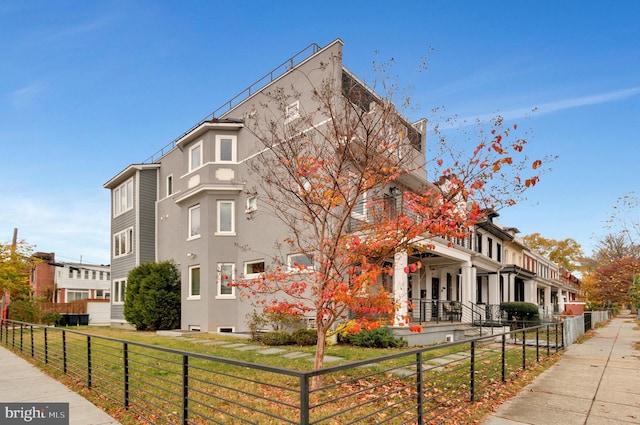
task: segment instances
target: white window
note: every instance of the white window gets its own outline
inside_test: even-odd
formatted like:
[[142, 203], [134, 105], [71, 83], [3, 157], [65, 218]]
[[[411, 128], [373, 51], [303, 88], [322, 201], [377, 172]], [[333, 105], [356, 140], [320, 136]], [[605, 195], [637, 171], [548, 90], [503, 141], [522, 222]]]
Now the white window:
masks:
[[113, 216], [115, 217], [133, 208], [133, 178], [132, 178], [113, 190]]
[[113, 297], [113, 304], [123, 304], [125, 300], [126, 288], [126, 278], [121, 280], [115, 280], [113, 283], [113, 291], [112, 289]]
[[89, 291], [87, 290], [67, 290], [66, 293], [66, 302], [69, 302], [77, 300], [88, 299], [89, 297]]
[[200, 299], [201, 294], [200, 289], [201, 291], [200, 272], [200, 266], [190, 266], [189, 269], [189, 294], [188, 299]]
[[287, 263], [289, 270], [292, 271], [298, 268], [304, 268], [313, 269], [313, 259], [306, 255], [302, 253], [297, 254], [291, 254], [288, 256]]
[[168, 175], [166, 181], [166, 196], [169, 196], [173, 194], [173, 175]]
[[234, 211], [234, 201], [217, 201], [217, 215], [218, 219], [217, 224], [217, 234], [226, 234], [230, 235], [235, 234]]
[[[113, 256], [118, 257], [126, 255], [132, 253], [133, 231], [132, 227], [118, 233], [114, 234], [113, 239]], [[84, 277], [88, 279], [88, 275]]]
[[285, 114], [285, 119], [287, 122], [295, 119], [299, 117], [300, 115], [300, 106], [299, 101], [296, 101], [286, 107]]
[[203, 164], [203, 154], [202, 141], [200, 141], [189, 149], [189, 171], [192, 171], [202, 166]]
[[236, 163], [236, 148], [237, 136], [217, 135], [215, 139], [215, 154], [216, 162], [221, 163]]
[[217, 296], [223, 298], [235, 298], [235, 287], [229, 285], [234, 279], [235, 269], [235, 265], [231, 263], [219, 263], [217, 269], [217, 282], [218, 292]]
[[260, 274], [265, 272], [265, 264], [264, 260], [259, 260], [257, 261], [248, 262], [244, 264], [244, 272], [245, 278], [254, 278], [259, 276]]
[[249, 196], [247, 199], [246, 205], [246, 209], [245, 211], [246, 213], [256, 211], [257, 209], [257, 196]]
[[188, 239], [195, 239], [200, 237], [201, 231], [200, 209], [200, 205], [197, 205], [189, 208], [189, 232]]
[[110, 297], [110, 292], [107, 290], [100, 289], [96, 289], [95, 296], [96, 299], [109, 299]]
[[366, 220], [367, 211], [366, 207], [367, 199], [367, 193], [363, 191], [358, 197], [355, 204], [351, 216], [359, 220]]

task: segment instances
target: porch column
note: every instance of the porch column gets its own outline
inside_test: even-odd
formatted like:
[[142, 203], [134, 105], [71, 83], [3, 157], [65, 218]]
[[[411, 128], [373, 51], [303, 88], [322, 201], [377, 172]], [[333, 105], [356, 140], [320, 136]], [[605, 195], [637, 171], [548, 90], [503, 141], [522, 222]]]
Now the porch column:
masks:
[[393, 291], [394, 299], [398, 306], [394, 319], [393, 326], [399, 326], [402, 324], [407, 325], [406, 321], [406, 317], [408, 313], [408, 301], [407, 297], [408, 279], [408, 275], [404, 270], [408, 263], [408, 257], [406, 252], [399, 252], [394, 255]]
[[525, 295], [524, 293], [525, 298], [524, 300], [525, 302], [529, 302], [537, 305], [537, 303], [536, 282], [535, 281], [531, 279], [524, 282], [525, 288]]
[[544, 290], [544, 303], [545, 309], [548, 314], [553, 314], [553, 307], [551, 301], [551, 294], [552, 290], [551, 287], [545, 287]]
[[490, 305], [498, 305], [500, 302], [499, 276], [497, 272], [496, 274], [492, 274], [488, 276], [488, 294], [487, 303]]
[[559, 290], [558, 293], [558, 301], [559, 311], [560, 313], [564, 311], [565, 310], [566, 292], [563, 290]]

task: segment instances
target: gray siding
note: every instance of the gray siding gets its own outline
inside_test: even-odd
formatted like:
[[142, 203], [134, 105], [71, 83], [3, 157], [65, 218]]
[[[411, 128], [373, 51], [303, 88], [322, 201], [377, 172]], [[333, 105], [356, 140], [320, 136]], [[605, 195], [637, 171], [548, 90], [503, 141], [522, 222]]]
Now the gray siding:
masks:
[[156, 213], [157, 183], [157, 170], [154, 169], [150, 170], [141, 170], [138, 174], [140, 179], [139, 186], [139, 227], [137, 234], [139, 241], [137, 245], [140, 251], [138, 256], [140, 264], [156, 261], [156, 237], [155, 233]]

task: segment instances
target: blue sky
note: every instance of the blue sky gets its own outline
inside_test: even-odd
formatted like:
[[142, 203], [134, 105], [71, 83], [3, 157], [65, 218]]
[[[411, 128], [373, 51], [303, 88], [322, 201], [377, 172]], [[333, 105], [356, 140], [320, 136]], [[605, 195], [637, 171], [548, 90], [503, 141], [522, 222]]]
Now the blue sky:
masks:
[[[372, 60], [393, 57], [400, 86], [412, 86], [412, 98], [419, 107], [410, 118], [431, 117], [431, 108], [445, 106], [448, 114], [466, 118], [487, 118], [498, 112], [532, 132], [529, 155], [536, 158], [547, 154], [560, 156], [524, 202], [501, 212], [500, 223], [520, 228], [522, 235], [537, 232], [548, 238], [577, 240], [589, 255], [618, 197], [638, 189], [640, 113], [640, 1], [430, 1], [400, 2], [378, 1], [269, 2], [161, 1], [26, 1], [0, 2], [0, 147], [0, 172], [5, 183], [0, 193], [0, 241], [9, 241], [16, 226], [21, 238], [63, 261], [109, 263], [109, 194], [101, 185], [130, 164], [142, 162], [201, 119], [289, 57], [313, 42], [323, 46], [340, 37], [344, 42], [344, 64], [367, 82], [372, 78]], [[431, 49], [427, 71], [419, 71], [420, 61]]]

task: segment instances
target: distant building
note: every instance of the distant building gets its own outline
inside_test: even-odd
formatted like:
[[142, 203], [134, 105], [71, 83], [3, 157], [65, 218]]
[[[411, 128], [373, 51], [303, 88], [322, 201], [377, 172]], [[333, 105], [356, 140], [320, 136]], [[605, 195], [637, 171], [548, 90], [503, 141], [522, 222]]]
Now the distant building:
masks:
[[65, 303], [82, 299], [110, 299], [111, 289], [110, 265], [98, 265], [83, 263], [56, 262], [54, 253], [37, 252], [32, 256], [39, 260], [32, 269], [30, 279], [32, 290], [32, 296], [37, 300], [59, 303]]

